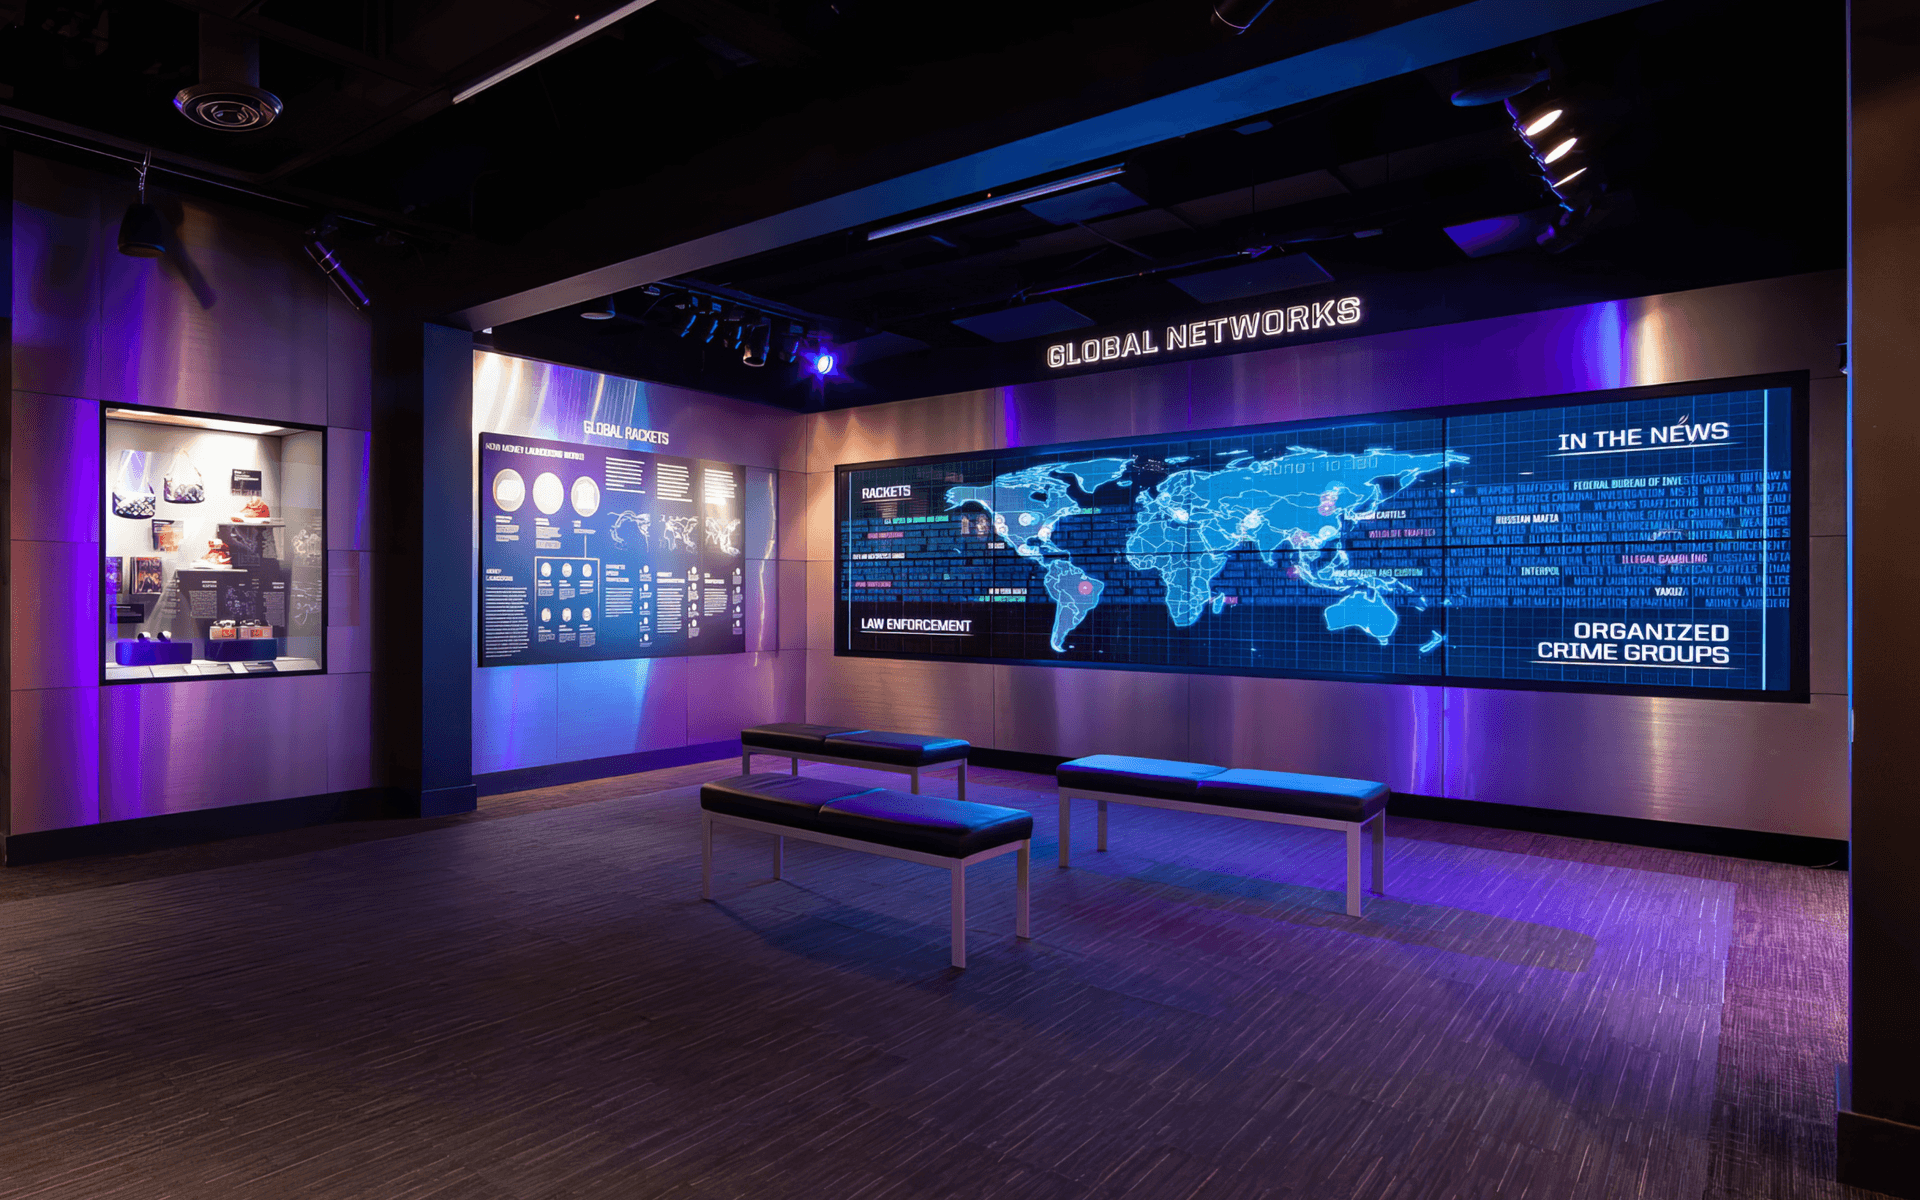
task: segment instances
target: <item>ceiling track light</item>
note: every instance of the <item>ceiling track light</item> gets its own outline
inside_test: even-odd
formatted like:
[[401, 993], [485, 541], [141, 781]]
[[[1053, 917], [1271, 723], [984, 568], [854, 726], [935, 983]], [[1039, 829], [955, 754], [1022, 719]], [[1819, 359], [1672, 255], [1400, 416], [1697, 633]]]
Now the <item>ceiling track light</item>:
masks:
[[309, 256], [334, 285], [337, 291], [356, 311], [365, 312], [370, 306], [370, 300], [364, 290], [339, 260], [332, 249], [326, 245], [325, 239], [337, 232], [337, 226], [331, 218], [307, 232], [304, 246]]
[[741, 359], [745, 366], [752, 368], [764, 367], [768, 361], [772, 331], [771, 321], [756, 324], [747, 336]]
[[1572, 183], [1577, 179], [1587, 173], [1588, 168], [1583, 166], [1558, 179], [1553, 181], [1548, 185], [1556, 191]]
[[164, 255], [169, 232], [168, 226], [157, 210], [146, 199], [146, 182], [152, 156], [149, 150], [138, 170], [138, 200], [128, 207], [120, 225], [117, 244], [120, 253], [134, 257], [155, 258]]
[[1544, 154], [1540, 160], [1543, 165], [1551, 165], [1561, 160], [1576, 147], [1578, 139], [1570, 136], [1559, 142]]
[[617, 315], [614, 298], [609, 296], [591, 304], [581, 310], [578, 315], [583, 319], [597, 321], [613, 320]]

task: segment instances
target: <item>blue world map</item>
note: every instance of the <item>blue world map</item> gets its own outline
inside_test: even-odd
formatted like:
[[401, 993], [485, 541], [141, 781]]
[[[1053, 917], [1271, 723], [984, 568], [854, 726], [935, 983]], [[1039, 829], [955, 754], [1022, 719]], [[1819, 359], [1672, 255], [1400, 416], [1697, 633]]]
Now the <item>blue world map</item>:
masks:
[[[1354, 630], [1386, 645], [1401, 623], [1393, 599], [1424, 609], [1426, 600], [1401, 579], [1354, 566], [1343, 540], [1389, 497], [1467, 457], [1452, 451], [1416, 454], [1369, 448], [1358, 453], [1330, 453], [1309, 446], [1290, 446], [1283, 455], [1236, 457], [1219, 469], [1184, 468], [1135, 496], [1133, 525], [1122, 552], [1134, 569], [1157, 574], [1164, 587], [1163, 605], [1175, 627], [1195, 626], [1209, 610], [1219, 615], [1227, 599], [1212, 586], [1235, 551], [1250, 550], [1269, 568], [1286, 571], [1303, 586], [1331, 593], [1323, 615], [1329, 632]], [[1078, 564], [1055, 540], [1064, 523], [1091, 512], [1071, 492], [1089, 497], [1108, 485], [1126, 486], [1137, 459], [1129, 455], [1040, 464], [998, 476], [989, 485], [949, 487], [945, 501], [950, 512], [975, 506], [989, 514], [995, 537], [1034, 566], [1056, 608], [1049, 642], [1054, 653], [1065, 653], [1067, 636], [1097, 608], [1108, 585]]]

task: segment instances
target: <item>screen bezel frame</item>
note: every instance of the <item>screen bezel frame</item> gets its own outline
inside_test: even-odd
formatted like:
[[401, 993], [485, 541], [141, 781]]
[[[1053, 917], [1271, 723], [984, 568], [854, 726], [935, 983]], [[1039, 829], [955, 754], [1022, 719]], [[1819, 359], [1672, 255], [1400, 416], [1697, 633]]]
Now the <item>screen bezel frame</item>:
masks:
[[[1547, 395], [1226, 427], [967, 451], [834, 465], [834, 655], [841, 657], [1182, 674], [1304, 679], [1352, 683], [1779, 703], [1810, 703], [1810, 665], [1808, 487], [1811, 374], [1803, 370]], [[1793, 444], [1789, 543], [1794, 557], [1790, 575], [1789, 639], [1793, 662], [1790, 687], [1781, 691], [1548, 681], [1519, 681], [1471, 677], [1321, 672], [1175, 664], [1127, 664], [1058, 659], [1030, 659], [855, 649], [849, 646], [849, 603], [842, 596], [847, 547], [843, 537], [849, 515], [848, 476], [853, 472], [936, 463], [958, 458], [1017, 453], [1023, 455], [1136, 446], [1143, 441], [1201, 438], [1216, 434], [1257, 434], [1390, 420], [1417, 420], [1548, 407], [1642, 400], [1712, 391], [1739, 391], [1782, 388], [1790, 391]]]

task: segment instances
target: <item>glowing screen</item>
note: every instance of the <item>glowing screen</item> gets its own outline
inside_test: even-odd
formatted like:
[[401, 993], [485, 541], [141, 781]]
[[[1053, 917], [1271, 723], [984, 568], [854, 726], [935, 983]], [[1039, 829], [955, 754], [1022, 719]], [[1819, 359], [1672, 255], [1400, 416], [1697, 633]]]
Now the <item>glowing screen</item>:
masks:
[[838, 646], [842, 653], [1140, 667], [1556, 689], [1768, 695], [1804, 694], [1801, 554], [1795, 499], [1802, 424], [1796, 386], [1772, 380], [1526, 402], [841, 467], [838, 474]]

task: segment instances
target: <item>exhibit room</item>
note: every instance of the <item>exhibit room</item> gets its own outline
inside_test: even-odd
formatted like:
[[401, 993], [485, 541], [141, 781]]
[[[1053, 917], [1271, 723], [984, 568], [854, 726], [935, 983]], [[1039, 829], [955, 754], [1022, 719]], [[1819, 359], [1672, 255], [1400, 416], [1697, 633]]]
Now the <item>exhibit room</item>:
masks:
[[6, 743], [0, 822], [0, 1197], [1619, 1197], [1920, 1197], [1920, 838], [1910, 752], [1920, 651], [1905, 495], [1919, 430], [1919, 10], [1880, 0], [1759, 11], [1720, 0], [1110, 1], [937, 12], [864, 0], [641, 0], [514, 4], [38, 0], [0, 12], [0, 126], [10, 211]]

